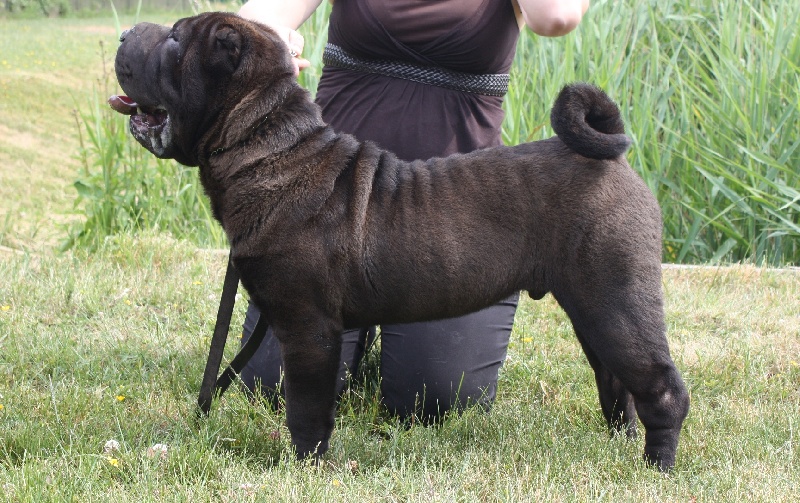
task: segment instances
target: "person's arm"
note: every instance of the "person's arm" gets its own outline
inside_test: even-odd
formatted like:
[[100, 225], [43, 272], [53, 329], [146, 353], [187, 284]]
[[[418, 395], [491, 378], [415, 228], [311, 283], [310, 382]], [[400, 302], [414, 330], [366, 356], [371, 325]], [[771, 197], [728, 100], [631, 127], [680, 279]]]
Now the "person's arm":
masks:
[[522, 22], [526, 25], [535, 33], [542, 36], [555, 37], [564, 35], [572, 31], [580, 22], [589, 5], [589, 0], [512, 0], [519, 11], [519, 16]]
[[300, 57], [304, 47], [304, 38], [295, 30], [308, 19], [322, 2], [322, 0], [248, 0], [240, 9], [238, 13], [242, 17], [265, 24], [276, 31], [287, 44], [293, 56], [296, 73], [310, 65], [309, 61]]
[[249, 0], [242, 6], [238, 12], [240, 16], [266, 24], [270, 26], [274, 25], [287, 27], [291, 29], [295, 30], [305, 22], [322, 2], [322, 0]]

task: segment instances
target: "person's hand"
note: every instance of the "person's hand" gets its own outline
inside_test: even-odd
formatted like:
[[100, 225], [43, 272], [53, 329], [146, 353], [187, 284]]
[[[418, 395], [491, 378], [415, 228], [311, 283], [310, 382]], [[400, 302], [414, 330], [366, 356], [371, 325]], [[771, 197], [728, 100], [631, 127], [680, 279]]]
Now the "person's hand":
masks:
[[318, 7], [322, 0], [249, 0], [243, 4], [238, 13], [243, 18], [262, 23], [277, 32], [287, 45], [292, 56], [295, 75], [299, 75], [301, 70], [310, 66], [310, 62], [301, 56], [304, 48], [304, 38], [296, 31], [297, 27], [301, 26]]
[[301, 57], [304, 47], [304, 37], [295, 30], [285, 26], [267, 25], [271, 28], [276, 31], [278, 35], [282, 38], [287, 45], [293, 60], [295, 75], [298, 75], [301, 70], [310, 66], [310, 61]]

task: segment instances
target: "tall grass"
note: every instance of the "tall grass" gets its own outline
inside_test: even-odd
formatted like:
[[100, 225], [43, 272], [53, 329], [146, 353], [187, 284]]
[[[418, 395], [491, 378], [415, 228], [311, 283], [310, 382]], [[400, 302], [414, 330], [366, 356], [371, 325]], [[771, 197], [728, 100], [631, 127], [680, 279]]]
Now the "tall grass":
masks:
[[[800, 264], [800, 76], [800, 2], [752, 2], [748, 0], [655, 0], [615, 2], [596, 0], [577, 30], [564, 38], [548, 39], [524, 32], [520, 39], [505, 107], [504, 140], [508, 145], [550, 136], [549, 108], [560, 87], [571, 81], [590, 81], [604, 88], [620, 105], [633, 145], [628, 159], [656, 195], [662, 207], [664, 219], [664, 261], [694, 263], [742, 261], [769, 265]], [[313, 92], [319, 79], [329, 8], [326, 3], [301, 29], [307, 39], [304, 55], [314, 64], [300, 76], [300, 83]], [[190, 204], [188, 214], [167, 211], [165, 197], [148, 205], [162, 216], [150, 219], [169, 229], [173, 219], [188, 221], [199, 216]], [[176, 233], [202, 243], [218, 242], [204, 234], [216, 228], [198, 220], [199, 229], [193, 234], [185, 230]], [[145, 165], [139, 152], [121, 153], [120, 161], [132, 166]]]
[[664, 259], [669, 262], [745, 261], [770, 265], [800, 263], [800, 178], [797, 173], [800, 166], [800, 97], [800, 37], [796, 28], [800, 23], [800, 2], [752, 2], [745, 0], [653, 0], [641, 2], [595, 2], [578, 31], [561, 39], [545, 39], [526, 34], [519, 45], [509, 97], [504, 140], [511, 144], [552, 134], [547, 126], [548, 107], [559, 88], [568, 81], [592, 81], [607, 90], [621, 105], [628, 132], [635, 142], [628, 159], [658, 197], [664, 216]]
[[67, 249], [75, 246], [95, 250], [108, 236], [147, 229], [158, 229], [203, 246], [224, 246], [226, 241], [223, 231], [212, 217], [208, 201], [199, 182], [196, 168], [186, 167], [172, 161], [157, 159], [133, 140], [128, 131], [128, 117], [116, 113], [105, 103], [109, 95], [118, 92], [113, 77], [107, 72], [96, 83], [87, 109], [76, 113], [77, 126], [80, 133], [80, 149], [77, 155], [82, 164], [79, 177], [73, 184], [78, 194], [74, 205], [85, 217], [72, 227], [62, 248]]

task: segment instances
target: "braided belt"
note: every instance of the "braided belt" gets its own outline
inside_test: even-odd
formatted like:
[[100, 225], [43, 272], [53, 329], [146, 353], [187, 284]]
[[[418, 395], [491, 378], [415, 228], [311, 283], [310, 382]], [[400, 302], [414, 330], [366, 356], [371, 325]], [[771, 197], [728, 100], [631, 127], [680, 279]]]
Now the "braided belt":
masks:
[[410, 63], [381, 60], [367, 60], [358, 58], [349, 54], [340, 47], [327, 43], [323, 55], [323, 63], [329, 66], [392, 77], [469, 93], [493, 96], [502, 96], [507, 93], [509, 82], [509, 74], [475, 74], [452, 71], [437, 67], [419, 65]]

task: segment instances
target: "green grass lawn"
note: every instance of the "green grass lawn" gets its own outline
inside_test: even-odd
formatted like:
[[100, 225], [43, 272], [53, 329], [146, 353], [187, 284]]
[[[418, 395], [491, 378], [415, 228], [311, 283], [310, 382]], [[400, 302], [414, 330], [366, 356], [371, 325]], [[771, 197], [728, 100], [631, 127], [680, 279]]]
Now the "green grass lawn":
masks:
[[[608, 437], [600, 414], [592, 375], [566, 317], [549, 297], [538, 303], [524, 297], [518, 313], [508, 359], [501, 372], [498, 400], [490, 414], [470, 411], [437, 427], [403, 427], [378, 407], [378, 385], [373, 372], [345, 396], [324, 468], [305, 467], [292, 460], [282, 416], [231, 391], [214, 405], [209, 419], [196, 424], [193, 413], [225, 262], [224, 254], [207, 253], [160, 235], [114, 238], [93, 256], [17, 256], [0, 261], [0, 325], [0, 497], [9, 501], [224, 501], [255, 500], [308, 501], [534, 501], [538, 500], [679, 501], [794, 501], [800, 494], [800, 456], [797, 439], [800, 422], [800, 281], [795, 273], [746, 267], [666, 270], [664, 282], [670, 340], [675, 358], [691, 392], [692, 408], [683, 432], [675, 472], [662, 476], [640, 462], [642, 442]], [[231, 332], [238, 335], [244, 307], [239, 303]], [[147, 453], [154, 444], [167, 444], [166, 455]], [[120, 449], [106, 453], [102, 449], [108, 440], [118, 440]], [[373, 353], [366, 367], [375, 370], [377, 357]]]
[[[117, 34], [113, 19], [0, 20], [0, 431], [0, 501], [577, 501], [796, 501], [800, 496], [800, 277], [796, 270], [740, 266], [664, 269], [670, 347], [693, 397], [673, 474], [663, 477], [640, 462], [643, 442], [608, 437], [599, 411], [593, 377], [567, 320], [549, 296], [537, 303], [523, 297], [494, 409], [488, 414], [470, 411], [435, 428], [401, 426], [379, 407], [376, 354], [369, 355], [366, 367], [373, 370], [344, 397], [324, 467], [309, 467], [293, 461], [282, 416], [231, 391], [213, 407], [209, 420], [196, 423], [193, 413], [225, 266], [225, 254], [199, 249], [198, 243], [153, 230], [101, 238], [97, 250], [56, 251], [71, 225], [86, 218], [72, 183], [86, 175], [80, 148], [88, 141], [74, 114], [104, 103]], [[546, 111], [559, 86], [568, 80], [594, 80], [620, 101], [634, 145], [630, 160], [659, 197], [665, 212], [665, 258], [707, 261], [729, 246], [760, 262], [797, 263], [797, 212], [800, 38], [796, 33], [798, 3], [697, 2], [596, 2], [578, 34], [562, 41], [523, 40], [514, 77], [505, 134], [508, 141], [547, 136]], [[318, 58], [321, 38], [309, 38], [307, 53]], [[231, 332], [238, 335], [244, 307], [239, 302]], [[324, 18], [314, 18], [308, 34], [324, 30]], [[177, 15], [147, 16], [148, 20], [171, 22]], [[313, 88], [317, 74], [310, 71], [302, 78]], [[119, 443], [116, 450], [103, 450], [109, 439]]]

